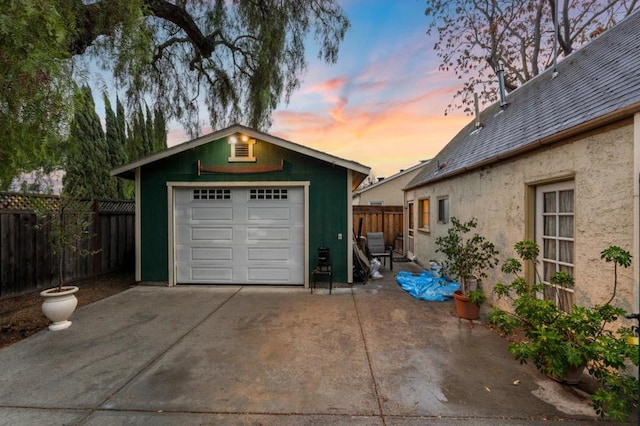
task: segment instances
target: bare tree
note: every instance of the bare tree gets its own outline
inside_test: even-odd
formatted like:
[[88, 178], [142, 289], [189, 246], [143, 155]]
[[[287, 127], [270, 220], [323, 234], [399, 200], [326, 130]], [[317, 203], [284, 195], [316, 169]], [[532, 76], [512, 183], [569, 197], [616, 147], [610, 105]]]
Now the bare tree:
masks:
[[462, 86], [455, 94], [445, 113], [461, 108], [468, 114], [473, 113], [473, 93], [478, 92], [482, 103], [487, 104], [497, 100], [496, 70], [500, 61], [504, 62], [506, 91], [513, 90], [554, 64], [555, 22], [558, 22], [557, 56], [566, 56], [635, 10], [639, 0], [453, 0], [427, 0], [426, 16], [430, 19], [427, 35], [438, 35], [434, 48], [441, 62], [439, 68], [443, 71], [453, 71], [463, 82]]

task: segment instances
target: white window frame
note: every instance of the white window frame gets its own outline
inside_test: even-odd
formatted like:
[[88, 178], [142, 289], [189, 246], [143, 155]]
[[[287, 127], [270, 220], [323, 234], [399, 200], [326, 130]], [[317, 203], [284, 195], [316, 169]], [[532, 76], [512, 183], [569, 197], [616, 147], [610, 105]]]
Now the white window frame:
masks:
[[[575, 268], [575, 264], [568, 261], [560, 259], [561, 253], [560, 246], [562, 242], [572, 242], [572, 248], [571, 259], [575, 262], [575, 182], [573, 180], [537, 186], [536, 191], [535, 203], [536, 209], [535, 224], [535, 238], [540, 250], [539, 261], [536, 266], [538, 275], [544, 284], [550, 287], [551, 293], [555, 294], [555, 298], [554, 302], [559, 306], [566, 310], [570, 309], [573, 302], [574, 289], [565, 287], [553, 286], [549, 283], [545, 274], [545, 265], [553, 265], [554, 272], [564, 270], [570, 272], [574, 276]], [[573, 191], [573, 212], [560, 212], [560, 207], [559, 194], [563, 191]], [[544, 193], [555, 193], [556, 212], [544, 212]], [[567, 218], [572, 217], [572, 237], [560, 235], [560, 222], [562, 218]], [[554, 218], [554, 235], [544, 235], [545, 229], [545, 217], [550, 218]], [[552, 257], [548, 257], [545, 248], [545, 241], [553, 243]], [[568, 292], [565, 306], [561, 306], [559, 298], [561, 292]]]

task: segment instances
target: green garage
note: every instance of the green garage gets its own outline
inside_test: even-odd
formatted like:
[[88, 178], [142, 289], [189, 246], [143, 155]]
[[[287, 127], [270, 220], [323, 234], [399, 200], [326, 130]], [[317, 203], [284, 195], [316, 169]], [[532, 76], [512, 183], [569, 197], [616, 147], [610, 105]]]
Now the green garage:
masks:
[[113, 169], [111, 175], [135, 181], [136, 205], [136, 281], [161, 282], [171, 285], [187, 284], [278, 285], [308, 286], [316, 262], [317, 248], [324, 245], [330, 249], [334, 282], [352, 282], [352, 191], [369, 175], [369, 168], [356, 162], [346, 160], [240, 125], [234, 125]]

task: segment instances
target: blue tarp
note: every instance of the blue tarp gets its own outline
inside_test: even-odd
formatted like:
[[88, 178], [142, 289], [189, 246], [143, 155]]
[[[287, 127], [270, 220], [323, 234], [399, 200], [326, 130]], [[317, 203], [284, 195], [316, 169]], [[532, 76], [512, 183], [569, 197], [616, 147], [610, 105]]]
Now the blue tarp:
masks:
[[443, 301], [450, 300], [454, 291], [460, 290], [460, 283], [447, 281], [441, 277], [435, 277], [429, 272], [424, 270], [419, 274], [415, 274], [405, 271], [401, 271], [397, 274], [396, 279], [401, 288], [407, 292], [416, 299], [428, 301]]

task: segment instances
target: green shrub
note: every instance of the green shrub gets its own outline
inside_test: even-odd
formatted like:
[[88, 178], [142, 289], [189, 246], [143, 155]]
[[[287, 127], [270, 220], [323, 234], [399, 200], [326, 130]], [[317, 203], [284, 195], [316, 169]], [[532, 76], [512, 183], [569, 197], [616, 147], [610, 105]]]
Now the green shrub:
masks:
[[[502, 271], [516, 276], [510, 284], [498, 283], [494, 286], [494, 295], [499, 299], [510, 299], [513, 309], [513, 314], [494, 307], [489, 314], [489, 322], [508, 335], [519, 329], [524, 332], [525, 340], [509, 345], [509, 352], [522, 363], [532, 362], [540, 372], [556, 378], [564, 377], [569, 367], [586, 367], [590, 373], [601, 385], [592, 397], [595, 411], [602, 416], [606, 415], [617, 421], [625, 420], [637, 402], [638, 381], [626, 370], [630, 364], [638, 365], [638, 346], [627, 344], [626, 337], [632, 334], [629, 328], [622, 327], [613, 331], [611, 325], [627, 313], [622, 309], [611, 305], [617, 286], [617, 266], [628, 267], [631, 263], [631, 255], [617, 246], [612, 246], [602, 251], [601, 259], [614, 263], [614, 280], [613, 295], [607, 303], [588, 308], [574, 305], [569, 313], [561, 310], [552, 301], [540, 299], [537, 295], [543, 292], [545, 286], [535, 272], [536, 281], [530, 282], [521, 276], [522, 264], [519, 259], [509, 259], [503, 263]], [[516, 244], [515, 249], [522, 261], [531, 262], [531, 266], [535, 265], [539, 251], [535, 242], [525, 240]], [[570, 288], [574, 286], [574, 278], [568, 272], [556, 272], [550, 279], [551, 284]]]

